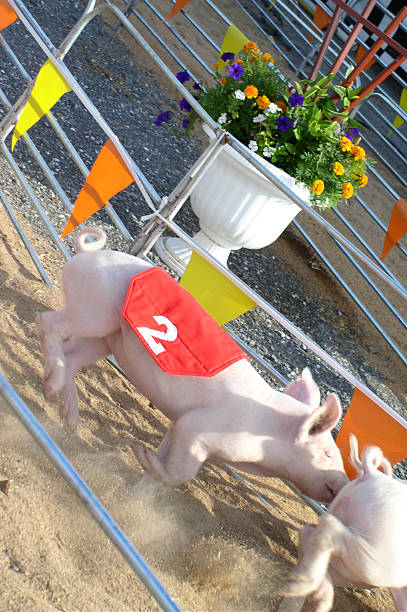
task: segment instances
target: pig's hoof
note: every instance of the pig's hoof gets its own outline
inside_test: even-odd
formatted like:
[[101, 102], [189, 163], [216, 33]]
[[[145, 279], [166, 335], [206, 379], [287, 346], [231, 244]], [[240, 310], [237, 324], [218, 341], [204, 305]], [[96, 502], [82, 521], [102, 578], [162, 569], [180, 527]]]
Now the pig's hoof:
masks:
[[280, 594], [285, 597], [292, 597], [305, 596], [311, 593], [314, 589], [309, 580], [301, 577], [295, 577], [291, 579], [281, 591]]
[[148, 459], [148, 449], [143, 445], [139, 443], [132, 443], [131, 446], [132, 449], [142, 467], [148, 472], [151, 470], [151, 465]]

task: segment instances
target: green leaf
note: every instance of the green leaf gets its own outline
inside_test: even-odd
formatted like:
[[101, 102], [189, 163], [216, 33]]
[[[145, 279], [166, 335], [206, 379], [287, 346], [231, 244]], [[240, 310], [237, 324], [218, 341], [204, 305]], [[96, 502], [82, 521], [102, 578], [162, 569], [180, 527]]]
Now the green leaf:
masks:
[[291, 143], [286, 143], [285, 146], [289, 153], [294, 154], [296, 153], [296, 147]]
[[344, 87], [339, 85], [333, 85], [332, 88], [340, 97], [342, 99], [345, 95], [347, 91], [348, 90]]
[[345, 76], [345, 81], [354, 69], [354, 67], [351, 63], [346, 71]]

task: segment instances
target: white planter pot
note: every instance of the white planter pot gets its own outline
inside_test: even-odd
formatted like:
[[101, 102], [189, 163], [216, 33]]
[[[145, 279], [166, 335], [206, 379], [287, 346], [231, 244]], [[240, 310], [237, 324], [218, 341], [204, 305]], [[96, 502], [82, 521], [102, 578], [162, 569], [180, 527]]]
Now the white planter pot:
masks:
[[[242, 248], [260, 249], [275, 241], [298, 213], [302, 209], [280, 191], [278, 187], [269, 181], [230, 146], [226, 145], [199, 181], [190, 197], [192, 209], [199, 219], [200, 230], [193, 238], [222, 263], [226, 266], [230, 251]], [[156, 244], [155, 249], [165, 263], [181, 275], [184, 271], [192, 252], [180, 238], [161, 238]], [[274, 175], [305, 201], [309, 202], [309, 191], [307, 187], [296, 184], [294, 179], [283, 171], [258, 156], [262, 163], [273, 170]], [[206, 132], [213, 138], [214, 133], [204, 126]]]

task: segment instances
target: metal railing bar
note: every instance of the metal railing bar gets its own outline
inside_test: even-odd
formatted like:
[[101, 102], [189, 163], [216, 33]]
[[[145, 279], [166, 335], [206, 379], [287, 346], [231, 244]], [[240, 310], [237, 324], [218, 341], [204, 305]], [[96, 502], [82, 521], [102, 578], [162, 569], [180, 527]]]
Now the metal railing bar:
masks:
[[108, 512], [97, 497], [80, 476], [57, 445], [48, 434], [0, 371], [0, 392], [9, 405], [15, 415], [58, 470], [76, 494], [86, 509], [123, 556], [127, 562], [165, 612], [181, 612], [181, 610], [163, 586], [140, 554]]
[[10, 152], [8, 150], [4, 142], [0, 142], [0, 148], [14, 173], [16, 174], [17, 178], [23, 187], [28, 197], [34, 205], [41, 217], [54, 241], [54, 242], [66, 260], [68, 259], [68, 253], [63, 244], [59, 239], [52, 224], [45, 213], [35, 194], [32, 190]]
[[359, 389], [402, 425], [407, 427], [407, 422], [354, 376], [349, 372], [323, 349], [300, 330], [275, 308], [267, 302], [231, 271], [223, 265], [195, 241], [174, 222], [169, 220], [159, 213], [156, 214], [157, 218], [163, 222], [173, 233], [184, 241], [195, 251], [220, 272], [266, 312], [313, 352], [323, 361], [344, 378], [353, 386]]
[[154, 15], [160, 19], [163, 23], [188, 52], [192, 55], [197, 62], [210, 74], [213, 72], [194, 50], [185, 40], [182, 36], [180, 36], [173, 26], [169, 22], [164, 22], [164, 18], [154, 6], [147, 0], [143, 0], [144, 4], [146, 4], [154, 14]]
[[33, 262], [41, 276], [47, 285], [55, 291], [54, 285], [53, 284], [41, 263], [35, 250], [32, 246], [23, 229], [20, 223], [14, 213], [12, 208], [2, 190], [0, 188], [0, 198], [15, 228], [27, 249], [28, 252]]
[[126, 150], [119, 139], [104, 119], [72, 74], [65, 65], [56, 55], [57, 51], [54, 46], [45, 35], [35, 20], [23, 4], [21, 0], [10, 0], [10, 4], [19, 16], [21, 20], [40, 47], [55, 66], [70, 86], [81, 102], [90, 113], [105, 133], [112, 141], [134, 179], [137, 185], [148, 205], [153, 210], [155, 210], [154, 205], [139, 176], [141, 172]]
[[386, 273], [390, 276], [398, 283], [402, 285], [402, 283], [380, 259], [373, 250], [370, 246], [354, 228], [351, 224], [343, 215], [340, 211], [333, 207], [334, 212], [349, 230], [358, 240], [379, 265], [383, 268]]
[[[147, 22], [136, 10], [132, 9], [130, 12], [130, 14], [135, 16], [143, 25], [150, 33], [160, 44], [163, 48], [178, 65], [180, 67], [184, 70], [187, 70], [186, 64], [179, 59], [179, 58], [155, 31]], [[188, 73], [190, 74], [193, 79], [197, 82], [199, 81], [198, 77], [188, 68]], [[120, 24], [123, 25], [121, 21], [119, 21]]]
[[[188, 13], [185, 9], [182, 12], [183, 15], [189, 22], [214, 49], [219, 55], [220, 49], [220, 48], [210, 37]], [[171, 0], [171, 1], [174, 5], [176, 0]]]
[[[319, 256], [324, 262], [324, 263], [349, 295], [386, 341], [406, 366], [407, 364], [407, 358], [380, 325], [373, 316], [366, 308], [360, 299], [343, 279], [332, 264], [330, 262], [324, 255], [320, 249], [304, 230], [298, 222], [295, 219], [293, 222], [302, 235], [312, 247]], [[376, 288], [368, 279], [355, 262], [338, 241], [331, 236], [337, 245], [358, 269], [380, 297], [383, 297]]]

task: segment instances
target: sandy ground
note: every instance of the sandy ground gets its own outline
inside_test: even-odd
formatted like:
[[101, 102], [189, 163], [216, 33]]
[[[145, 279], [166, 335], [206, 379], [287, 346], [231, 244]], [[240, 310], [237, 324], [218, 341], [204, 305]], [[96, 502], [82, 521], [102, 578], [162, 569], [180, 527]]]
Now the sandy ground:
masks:
[[[280, 601], [278, 590], [297, 557], [298, 528], [316, 521], [316, 515], [278, 479], [247, 478], [275, 508], [270, 513], [255, 495], [220, 466], [207, 464], [193, 482], [177, 490], [171, 490], [145, 480], [140, 484], [142, 472], [128, 445], [129, 440], [138, 439], [156, 448], [167, 429], [168, 421], [106, 361], [92, 367], [77, 376], [81, 407], [81, 424], [78, 436], [69, 438], [61, 428], [55, 403], [44, 399], [42, 388], [42, 361], [35, 323], [36, 314], [45, 309], [58, 307], [58, 299], [40, 278], [4, 210], [0, 210], [0, 363], [4, 374], [147, 561], [182, 609], [190, 611], [242, 612], [276, 610]], [[0, 500], [2, 528], [0, 532], [0, 611], [57, 610], [69, 611], [154, 610], [158, 608], [139, 581], [78, 501], [69, 487], [13, 415], [5, 402], [0, 402]], [[392, 604], [387, 591], [343, 591], [338, 589], [334, 610], [339, 611], [391, 611]], [[58, 255], [43, 243], [42, 258], [59, 266]], [[34, 245], [41, 248], [41, 238], [33, 237]]]
[[[59, 307], [59, 299], [42, 281], [3, 208], [0, 212], [0, 367], [20, 395], [135, 545], [183, 610], [202, 612], [260, 612], [277, 610], [280, 600], [279, 589], [297, 558], [298, 529], [317, 520], [316, 515], [279, 480], [247, 477], [275, 508], [270, 512], [252, 492], [234, 478], [221, 466], [207, 464], [192, 483], [173, 491], [142, 479], [142, 472], [129, 447], [129, 440], [139, 440], [154, 447], [158, 446], [168, 427], [168, 421], [106, 361], [92, 367], [77, 376], [81, 406], [81, 426], [77, 437], [67, 437], [60, 426], [56, 404], [44, 398], [42, 388], [42, 359], [34, 321], [38, 311]], [[0, 611], [8, 612], [61, 610], [67, 612], [96, 610], [100, 612], [116, 610], [152, 611], [159, 608], [141, 583], [90, 517], [62, 478], [19, 423], [0, 397]], [[334, 611], [389, 612], [394, 609], [390, 595], [385, 590], [357, 591], [337, 589]], [[293, 240], [278, 243], [279, 252], [327, 297], [335, 297], [336, 286], [322, 271], [313, 272], [303, 247]], [[405, 368], [381, 358], [380, 353], [369, 356], [402, 398], [405, 394]], [[31, 237], [48, 269], [58, 270], [62, 264], [55, 250], [37, 236]], [[336, 300], [354, 323], [363, 329], [361, 340], [372, 333], [343, 295], [336, 294]]]

